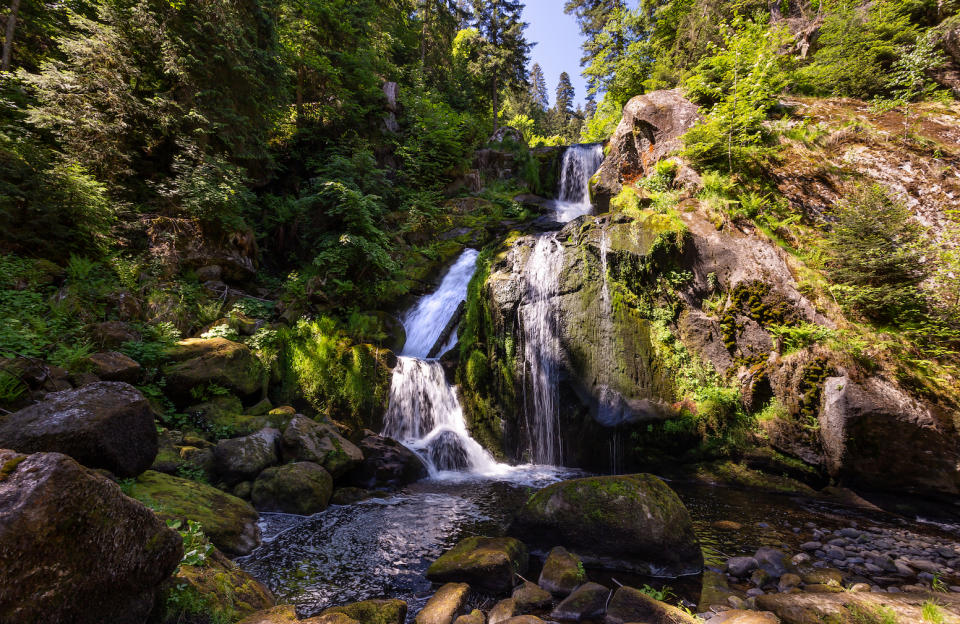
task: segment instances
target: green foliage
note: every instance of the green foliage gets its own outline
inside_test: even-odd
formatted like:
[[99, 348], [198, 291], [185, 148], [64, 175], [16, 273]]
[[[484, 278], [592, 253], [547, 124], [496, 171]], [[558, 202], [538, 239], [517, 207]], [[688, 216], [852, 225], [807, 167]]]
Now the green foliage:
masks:
[[209, 339], [214, 338], [224, 338], [228, 340], [235, 341], [239, 341], [239, 335], [236, 329], [232, 328], [229, 324], [220, 324], [212, 327], [208, 330], [201, 334], [201, 338]]
[[855, 605], [851, 605], [846, 608], [849, 614], [851, 624], [898, 624], [899, 621], [894, 611], [885, 607], [878, 607], [874, 608], [865, 606]]
[[936, 37], [933, 32], [929, 31], [917, 39], [917, 43], [913, 47], [905, 46], [898, 49], [899, 56], [892, 66], [892, 73], [888, 81], [893, 90], [893, 96], [897, 99], [904, 101], [910, 101], [932, 95], [937, 86], [929, 77], [932, 71], [948, 63], [946, 55], [938, 49]]
[[856, 193], [840, 202], [835, 209], [836, 222], [829, 234], [827, 248], [830, 255], [830, 276], [837, 285], [834, 289], [837, 298], [851, 308], [878, 322], [899, 322], [920, 318], [925, 308], [925, 300], [918, 286], [927, 278], [928, 270], [923, 260], [928, 246], [921, 227], [913, 221], [907, 208], [899, 201], [893, 198], [880, 186], [861, 187]]
[[654, 588], [648, 584], [645, 584], [638, 588], [640, 592], [660, 602], [667, 602], [676, 599], [676, 595], [669, 586], [665, 586], [659, 589]]
[[704, 167], [723, 167], [729, 171], [756, 168], [772, 154], [763, 124], [770, 109], [787, 84], [789, 58], [779, 52], [789, 40], [789, 33], [783, 28], [769, 28], [765, 21], [743, 20], [739, 18], [722, 28], [722, 44], [709, 46], [710, 54], [701, 60], [684, 85], [687, 96], [709, 109], [704, 122], [693, 127], [684, 137], [685, 153], [695, 163]]
[[205, 565], [214, 548], [203, 532], [200, 523], [192, 520], [187, 520], [187, 526], [183, 528], [183, 522], [178, 519], [169, 519], [167, 523], [168, 528], [175, 530], [179, 533], [183, 541], [184, 554], [181, 560], [181, 565], [200, 567]]
[[946, 616], [942, 608], [935, 601], [927, 600], [921, 605], [921, 614], [924, 621], [933, 624], [943, 624], [946, 620]]
[[622, 117], [622, 106], [612, 99], [605, 96], [592, 116], [586, 120], [582, 130], [580, 140], [585, 143], [606, 141], [614, 132]]

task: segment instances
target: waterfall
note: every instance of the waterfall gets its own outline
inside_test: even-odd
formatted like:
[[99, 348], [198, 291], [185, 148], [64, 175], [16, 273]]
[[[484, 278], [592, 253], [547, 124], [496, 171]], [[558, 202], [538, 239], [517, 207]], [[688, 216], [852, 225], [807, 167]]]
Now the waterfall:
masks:
[[[524, 370], [524, 412], [532, 462], [541, 464], [563, 465], [563, 451], [560, 433], [560, 411], [558, 392], [561, 352], [559, 323], [555, 300], [559, 291], [559, 275], [563, 262], [563, 247], [555, 232], [538, 236], [523, 271], [524, 288], [520, 311], [523, 340]], [[593, 211], [589, 195], [589, 180], [602, 164], [603, 152], [601, 144], [571, 145], [563, 154], [558, 196], [554, 203], [556, 221], [566, 222]], [[605, 280], [607, 239], [604, 231], [601, 248]], [[602, 294], [606, 302], [604, 309], [609, 308], [609, 294], [605, 282]]]
[[586, 144], [584, 145], [572, 145], [565, 150], [562, 159], [558, 197], [555, 205], [557, 220], [561, 222], [566, 222], [593, 211], [589, 194], [589, 181], [593, 174], [599, 169], [604, 157], [601, 144]]
[[[447, 383], [441, 362], [427, 357], [443, 338], [443, 334], [466, 297], [468, 284], [474, 273], [478, 251], [470, 249], [464, 251], [447, 272], [436, 291], [420, 299], [403, 318], [407, 339], [392, 376], [389, 404], [382, 434], [398, 440], [425, 458], [431, 477], [441, 477], [452, 471], [495, 475], [501, 467], [486, 450], [469, 435], [455, 388]], [[452, 333], [438, 353], [448, 350], [456, 341], [456, 332]]]

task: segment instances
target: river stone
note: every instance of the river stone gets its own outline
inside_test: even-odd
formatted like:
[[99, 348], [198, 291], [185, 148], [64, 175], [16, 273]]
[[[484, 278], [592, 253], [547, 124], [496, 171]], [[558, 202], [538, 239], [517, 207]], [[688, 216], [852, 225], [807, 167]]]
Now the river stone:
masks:
[[484, 613], [478, 609], [474, 609], [471, 613], [459, 616], [454, 622], [454, 624], [486, 624], [486, 619]]
[[790, 571], [794, 568], [789, 562], [786, 554], [778, 550], [770, 548], [761, 548], [756, 551], [754, 557], [758, 564], [759, 568], [764, 570], [772, 577], [777, 578]]
[[620, 476], [589, 477], [556, 483], [540, 490], [530, 497], [515, 519], [514, 528], [517, 533], [537, 542], [563, 543], [574, 548], [586, 562], [597, 562], [606, 567], [662, 576], [673, 576], [700, 572], [703, 564], [702, 555], [689, 514], [677, 495], [661, 480], [650, 474]]
[[827, 568], [815, 570], [803, 575], [802, 578], [804, 584], [809, 585], [820, 584], [838, 587], [842, 587], [843, 583], [843, 573], [837, 569]]
[[448, 583], [440, 587], [437, 591], [427, 602], [424, 607], [417, 615], [415, 619], [415, 624], [451, 624], [457, 617], [465, 612], [467, 599], [471, 587], [465, 583]]
[[95, 375], [105, 381], [113, 381], [129, 383], [136, 383], [142, 371], [141, 365], [131, 358], [122, 353], [112, 351], [92, 354], [87, 360], [91, 366]]
[[697, 620], [677, 608], [652, 598], [635, 588], [624, 586], [616, 591], [607, 608], [605, 618], [607, 624], [641, 623], [648, 624], [698, 624]]
[[352, 485], [367, 489], [373, 489], [387, 487], [400, 487], [426, 477], [428, 473], [427, 468], [420, 457], [395, 440], [377, 435], [371, 435], [364, 438], [359, 445], [363, 455], [363, 462], [348, 474], [346, 478]]
[[258, 514], [247, 502], [213, 487], [191, 480], [147, 470], [129, 486], [128, 495], [157, 509], [160, 516], [166, 519], [193, 520], [200, 523], [205, 534], [216, 547], [228, 554], [240, 556], [248, 554], [260, 544], [260, 530], [257, 524]]
[[214, 466], [216, 471], [227, 485], [234, 485], [242, 481], [253, 480], [264, 470], [279, 463], [277, 448], [278, 441], [280, 437], [280, 431], [272, 428], [264, 428], [256, 433], [246, 436], [219, 441], [214, 450]]
[[550, 617], [560, 620], [575, 621], [598, 618], [604, 614], [607, 602], [610, 595], [610, 590], [602, 585], [591, 582], [587, 582], [576, 589], [553, 610]]
[[547, 591], [532, 582], [525, 581], [513, 591], [512, 597], [515, 602], [516, 608], [521, 611], [528, 611], [542, 609], [550, 606], [552, 602], [552, 595]]
[[397, 599], [372, 599], [341, 606], [325, 609], [321, 614], [323, 616], [340, 613], [346, 615], [361, 624], [404, 624], [408, 607], [405, 601]]
[[701, 592], [698, 604], [698, 610], [701, 612], [707, 612], [712, 607], [716, 605], [727, 605], [729, 596], [733, 595], [725, 575], [709, 569], [703, 571]]
[[320, 465], [310, 462], [298, 462], [269, 468], [260, 473], [254, 482], [251, 497], [254, 507], [261, 511], [272, 511], [302, 515], [311, 515], [327, 508], [333, 489], [333, 480], [329, 473]]
[[504, 620], [502, 624], [546, 624], [543, 620], [535, 616], [531, 615], [521, 615], [519, 616], [515, 616], [509, 619]]
[[760, 565], [754, 557], [732, 557], [726, 561], [726, 569], [728, 573], [737, 578], [744, 578]]
[[499, 624], [515, 616], [516, 612], [516, 604], [512, 598], [508, 598], [500, 601], [493, 606], [488, 615], [488, 624]]
[[194, 338], [178, 342], [168, 353], [172, 363], [165, 366], [163, 372], [167, 380], [165, 391], [180, 407], [192, 401], [191, 389], [208, 387], [212, 385], [220, 386], [241, 397], [248, 397], [262, 391], [264, 382], [264, 369], [259, 359], [246, 345], [221, 338], [204, 339]]
[[745, 610], [730, 610], [719, 613], [709, 620], [711, 624], [780, 624], [780, 620], [772, 612], [761, 612]]
[[24, 453], [43, 452], [56, 452], [66, 454], [87, 467], [105, 469], [122, 478], [133, 477], [150, 468], [158, 452], [158, 440], [153, 410], [146, 398], [132, 386], [119, 382], [97, 382], [72, 390], [66, 390], [48, 394], [44, 400], [7, 416], [0, 427], [0, 448], [11, 448]]
[[514, 587], [514, 579], [517, 574], [526, 574], [528, 559], [527, 547], [519, 540], [509, 537], [496, 538], [484, 537], [471, 537], [461, 541], [435, 561], [427, 570], [427, 578], [435, 582], [464, 582], [481, 591], [496, 594], [509, 592]]
[[280, 446], [283, 460], [287, 462], [298, 461], [313, 462], [322, 466], [336, 479], [348, 472], [363, 461], [363, 452], [336, 431], [332, 425], [318, 423], [302, 415], [296, 415], [286, 427], [280, 440]]
[[568, 595], [578, 586], [587, 580], [581, 559], [576, 555], [569, 552], [560, 545], [551, 550], [545, 562], [539, 578], [539, 585], [557, 597], [563, 597]]
[[124, 495], [118, 485], [60, 453], [22, 454], [0, 448], [0, 621], [7, 623], [69, 622], [73, 624], [99, 624], [103, 622], [130, 624], [144, 622], [150, 614], [159, 585], [175, 570], [183, 553], [181, 538], [142, 504]]

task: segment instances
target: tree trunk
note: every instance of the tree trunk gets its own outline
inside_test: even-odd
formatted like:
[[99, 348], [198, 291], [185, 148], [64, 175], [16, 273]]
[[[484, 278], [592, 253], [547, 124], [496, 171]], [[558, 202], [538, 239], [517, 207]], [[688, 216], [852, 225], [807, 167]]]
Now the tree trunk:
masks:
[[303, 106], [304, 102], [304, 68], [301, 64], [297, 70], [296, 104], [296, 126], [300, 128], [304, 114]]
[[498, 127], [498, 110], [499, 106], [498, 99], [498, 86], [496, 76], [494, 76], [493, 81], [493, 130], [495, 134]]
[[2, 61], [0, 61], [0, 70], [5, 72], [10, 70], [12, 52], [12, 48], [15, 32], [15, 27], [21, 0], [12, 0], [9, 13], [7, 20], [5, 36], [2, 53]]

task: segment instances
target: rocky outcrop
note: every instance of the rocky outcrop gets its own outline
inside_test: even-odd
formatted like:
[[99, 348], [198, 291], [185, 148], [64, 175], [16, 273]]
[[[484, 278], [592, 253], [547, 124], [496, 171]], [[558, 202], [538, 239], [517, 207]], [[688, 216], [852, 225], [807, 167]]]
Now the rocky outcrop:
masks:
[[252, 490], [252, 500], [255, 507], [262, 511], [275, 511], [303, 515], [311, 515], [327, 508], [333, 490], [333, 479], [324, 468], [314, 462], [299, 462], [266, 469], [255, 479]]
[[166, 393], [181, 405], [187, 405], [192, 398], [191, 391], [217, 385], [241, 397], [249, 397], [263, 390], [264, 370], [258, 358], [246, 345], [222, 338], [202, 339], [197, 338], [180, 341], [168, 354], [173, 363], [164, 367], [163, 372], [167, 379]]
[[600, 210], [606, 210], [612, 197], [619, 193], [625, 180], [631, 181], [645, 176], [656, 162], [682, 148], [681, 136], [700, 119], [697, 106], [685, 98], [679, 89], [657, 91], [634, 97], [624, 106], [622, 119], [610, 140], [608, 154], [596, 177], [597, 181], [593, 188], [595, 202]]
[[240, 556], [248, 554], [260, 544], [260, 530], [257, 524], [258, 514], [247, 502], [210, 486], [194, 481], [148, 470], [129, 486], [129, 495], [158, 510], [160, 517], [185, 521], [192, 520], [200, 523], [203, 531], [216, 547], [228, 554]]
[[427, 468], [420, 457], [395, 440], [376, 435], [369, 435], [360, 442], [359, 447], [363, 455], [363, 462], [349, 473], [345, 478], [357, 487], [370, 489], [399, 487], [426, 477], [428, 473]]
[[66, 455], [55, 453], [20, 454], [9, 450], [0, 450], [0, 622], [69, 622], [77, 624], [96, 624], [107, 621], [122, 624], [141, 624], [152, 610], [159, 585], [174, 571], [182, 555], [181, 538], [143, 505], [125, 496], [116, 484], [85, 468]]
[[593, 477], [565, 481], [548, 486], [533, 495], [519, 512], [511, 531], [534, 543], [563, 543], [575, 548], [585, 562], [610, 568], [637, 572], [654, 576], [675, 576], [698, 573], [702, 569], [703, 560], [690, 516], [682, 502], [666, 484], [651, 474], [625, 476]]
[[493, 594], [501, 594], [509, 592], [516, 583], [516, 574], [525, 575], [528, 564], [528, 554], [525, 545], [517, 539], [511, 538], [470, 537], [461, 541], [453, 548], [445, 553], [427, 569], [427, 578], [435, 582], [463, 582], [479, 590]]
[[0, 446], [27, 453], [44, 451], [64, 453], [88, 467], [106, 469], [120, 477], [133, 477], [148, 469], [157, 455], [158, 443], [153, 409], [141, 393], [129, 384], [117, 382], [97, 382], [75, 389], [48, 394], [44, 400], [8, 416], [0, 427]]
[[827, 378], [824, 385], [823, 408], [819, 416], [820, 434], [827, 468], [831, 476], [847, 484], [877, 490], [893, 490], [938, 496], [956, 496], [960, 491], [960, 454], [957, 441], [944, 432], [943, 427], [924, 405], [908, 396], [893, 384], [881, 378], [871, 378], [858, 382], [844, 376]]

